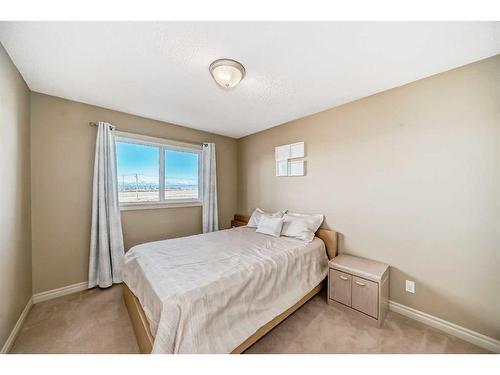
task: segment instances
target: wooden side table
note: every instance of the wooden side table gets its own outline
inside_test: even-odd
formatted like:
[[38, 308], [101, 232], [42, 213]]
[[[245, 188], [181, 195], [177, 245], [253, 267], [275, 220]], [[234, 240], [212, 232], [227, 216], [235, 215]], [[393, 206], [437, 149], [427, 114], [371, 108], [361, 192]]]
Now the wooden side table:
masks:
[[342, 254], [329, 261], [328, 288], [328, 303], [336, 306], [347, 312], [353, 313], [361, 317], [380, 328], [383, 323], [388, 309], [389, 289], [389, 265], [379, 262], [363, 258]]
[[246, 215], [235, 214], [233, 219], [231, 221], [231, 227], [233, 228], [247, 225], [248, 221], [249, 221], [249, 217], [245, 216]]

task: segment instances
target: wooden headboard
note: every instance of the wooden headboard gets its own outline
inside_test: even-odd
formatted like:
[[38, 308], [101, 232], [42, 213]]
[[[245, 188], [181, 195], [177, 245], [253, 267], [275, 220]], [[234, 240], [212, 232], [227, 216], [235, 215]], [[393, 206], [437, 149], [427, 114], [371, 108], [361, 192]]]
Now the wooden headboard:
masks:
[[[333, 230], [323, 228], [319, 228], [316, 233], [316, 236], [320, 238], [325, 244], [327, 252], [328, 258], [330, 259], [334, 258], [337, 254], [338, 239], [337, 232]], [[231, 222], [231, 226], [234, 227], [242, 226], [247, 224], [251, 216], [239, 214], [235, 214], [234, 218]]]

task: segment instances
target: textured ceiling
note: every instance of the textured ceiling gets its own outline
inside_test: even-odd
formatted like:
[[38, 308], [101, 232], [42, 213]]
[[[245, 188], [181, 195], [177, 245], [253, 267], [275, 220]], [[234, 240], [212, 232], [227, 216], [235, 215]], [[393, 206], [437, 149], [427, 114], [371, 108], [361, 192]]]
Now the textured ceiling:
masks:
[[[0, 40], [25, 79], [31, 90], [237, 138], [384, 90], [500, 53], [500, 22], [312, 22], [16, 22], [0, 22]], [[207, 68], [213, 60], [225, 57], [238, 60], [245, 66], [248, 76], [234, 89], [226, 91], [216, 86]]]

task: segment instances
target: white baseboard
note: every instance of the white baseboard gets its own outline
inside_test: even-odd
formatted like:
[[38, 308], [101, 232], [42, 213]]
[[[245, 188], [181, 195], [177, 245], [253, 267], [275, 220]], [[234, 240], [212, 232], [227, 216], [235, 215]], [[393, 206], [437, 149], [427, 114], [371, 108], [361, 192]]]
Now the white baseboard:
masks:
[[[437, 317], [401, 304], [393, 301], [389, 301], [389, 309], [392, 311], [428, 325], [464, 340], [482, 348], [489, 350], [495, 353], [500, 353], [500, 341]], [[79, 283], [56, 289], [35, 294], [28, 302], [11, 332], [0, 353], [8, 353], [12, 346], [33, 304], [38, 303], [69, 294], [81, 291], [88, 289], [88, 281]]]
[[88, 289], [88, 281], [87, 281], [67, 286], [51, 290], [34, 294], [33, 297], [33, 304], [35, 304], [49, 300], [69, 294], [81, 291]]
[[69, 294], [81, 291], [88, 289], [88, 281], [83, 282], [56, 289], [38, 293], [33, 295], [29, 300], [26, 306], [22, 312], [19, 318], [2, 348], [0, 354], [4, 354], [9, 352], [31, 308], [35, 304]]
[[389, 309], [395, 312], [428, 325], [452, 335], [471, 343], [477, 346], [491, 351], [495, 353], [500, 353], [500, 341], [488, 336], [479, 333], [453, 323], [426, 313], [401, 304], [393, 301], [389, 301]]
[[9, 352], [22, 327], [23, 324], [30, 310], [33, 305], [33, 298], [31, 297], [22, 312], [18, 320], [12, 330], [9, 336], [1, 349], [0, 354], [5, 354]]

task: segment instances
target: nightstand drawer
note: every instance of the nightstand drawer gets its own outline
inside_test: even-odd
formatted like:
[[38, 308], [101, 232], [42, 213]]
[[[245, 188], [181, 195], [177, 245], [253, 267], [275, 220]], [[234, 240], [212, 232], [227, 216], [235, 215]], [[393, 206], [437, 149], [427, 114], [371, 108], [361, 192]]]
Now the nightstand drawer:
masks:
[[329, 286], [330, 294], [329, 298], [348, 306], [351, 306], [351, 288], [352, 276], [346, 273], [341, 272], [336, 270], [330, 269], [329, 281], [330, 285]]
[[377, 319], [378, 317], [378, 283], [354, 276], [352, 278], [352, 308], [353, 308]]

